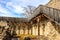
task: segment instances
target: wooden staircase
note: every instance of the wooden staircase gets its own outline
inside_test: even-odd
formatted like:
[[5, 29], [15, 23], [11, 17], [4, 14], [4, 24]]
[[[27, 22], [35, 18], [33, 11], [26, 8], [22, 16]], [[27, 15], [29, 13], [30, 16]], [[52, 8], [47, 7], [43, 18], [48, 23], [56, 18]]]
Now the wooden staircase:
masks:
[[46, 6], [41, 5], [40, 8], [40, 13], [43, 13], [45, 17], [46, 16], [48, 18], [52, 21], [59, 25], [60, 25], [60, 10], [55, 8], [53, 8]]

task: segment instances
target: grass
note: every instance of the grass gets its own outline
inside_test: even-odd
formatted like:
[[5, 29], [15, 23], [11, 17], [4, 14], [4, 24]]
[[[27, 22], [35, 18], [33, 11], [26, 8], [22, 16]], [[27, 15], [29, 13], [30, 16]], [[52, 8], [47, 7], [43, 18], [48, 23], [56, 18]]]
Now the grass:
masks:
[[20, 40], [24, 40], [25, 37], [35, 38], [37, 35], [25, 34], [18, 34], [17, 36], [21, 37], [20, 38]]

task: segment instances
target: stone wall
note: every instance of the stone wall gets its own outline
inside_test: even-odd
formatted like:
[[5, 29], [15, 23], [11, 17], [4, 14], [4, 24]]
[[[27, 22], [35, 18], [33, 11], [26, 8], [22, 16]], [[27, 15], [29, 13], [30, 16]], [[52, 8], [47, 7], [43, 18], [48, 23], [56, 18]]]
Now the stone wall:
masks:
[[52, 7], [53, 8], [60, 9], [60, 0], [51, 0], [46, 6]]
[[[59, 38], [60, 35], [58, 31], [57, 32], [58, 28], [56, 31], [55, 27], [56, 26], [57, 29], [58, 25], [57, 27], [55, 23], [55, 25], [55, 26], [54, 26], [51, 21], [47, 20], [49, 21], [45, 20], [45, 21], [41, 21], [40, 25], [41, 23], [40, 30], [40, 35], [42, 35], [49, 38], [49, 39], [54, 40], [60, 40], [60, 36]], [[44, 26], [42, 25], [45, 24]]]
[[7, 22], [5, 21], [0, 21], [0, 26], [7, 26]]
[[[40, 22], [40, 35], [50, 38], [52, 40], [60, 40], [60, 36], [59, 32], [55, 29], [55, 27], [50, 20], [46, 19], [43, 18]], [[30, 27], [26, 25], [25, 27], [23, 26], [16, 26], [15, 28], [15, 32], [18, 34], [24, 34], [32, 35], [36, 35], [37, 37], [38, 33], [38, 23], [34, 24], [32, 24], [32, 26], [28, 31], [28, 27]], [[2, 21], [2, 22], [0, 22], [1, 25], [3, 25], [1, 23], [2, 23], [6, 25], [8, 24], [6, 23]], [[13, 29], [13, 26], [12, 27]], [[58, 27], [58, 26], [57, 25], [57, 27]], [[31, 33], [32, 33], [33, 34], [31, 34]]]

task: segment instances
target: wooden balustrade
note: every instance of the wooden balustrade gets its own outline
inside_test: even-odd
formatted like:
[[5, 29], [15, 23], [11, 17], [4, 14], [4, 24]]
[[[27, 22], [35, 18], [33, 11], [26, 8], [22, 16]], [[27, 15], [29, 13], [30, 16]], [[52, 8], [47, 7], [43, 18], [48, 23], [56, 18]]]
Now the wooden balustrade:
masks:
[[45, 14], [52, 19], [53, 19], [53, 21], [59, 25], [60, 25], [60, 10], [58, 9], [57, 9], [50, 7], [41, 5], [42, 7], [43, 8], [39, 10], [42, 10], [42, 13]]

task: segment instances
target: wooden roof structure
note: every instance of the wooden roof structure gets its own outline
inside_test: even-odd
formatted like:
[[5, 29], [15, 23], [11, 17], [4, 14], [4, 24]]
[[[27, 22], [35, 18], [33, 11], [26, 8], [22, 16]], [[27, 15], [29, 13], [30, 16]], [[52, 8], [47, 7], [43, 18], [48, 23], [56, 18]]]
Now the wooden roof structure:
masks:
[[[59, 15], [60, 15], [60, 10], [51, 6], [50, 3], [55, 1], [52, 0], [47, 5], [41, 5], [36, 8], [33, 13], [29, 18], [0, 17], [1, 20], [7, 20], [7, 21], [28, 22], [31, 21], [31, 19], [35, 18], [37, 15], [43, 14], [49, 18], [56, 23], [60, 25], [60, 16]], [[58, 4], [58, 1], [56, 0]], [[53, 3], [54, 4], [54, 3]], [[50, 5], [50, 6], [49, 5]], [[54, 5], [53, 6], [54, 6]]]
[[[42, 14], [49, 19], [51, 20], [49, 21], [52, 21], [59, 25], [60, 25], [60, 10], [53, 8], [45, 6], [42, 6], [43, 8], [42, 7], [43, 11], [41, 11], [41, 9], [39, 14]], [[35, 17], [36, 19], [36, 16]]]
[[28, 22], [27, 18], [22, 18], [10, 17], [2, 17], [1, 15], [0, 20], [6, 21], [10, 21], [21, 22]]

